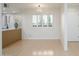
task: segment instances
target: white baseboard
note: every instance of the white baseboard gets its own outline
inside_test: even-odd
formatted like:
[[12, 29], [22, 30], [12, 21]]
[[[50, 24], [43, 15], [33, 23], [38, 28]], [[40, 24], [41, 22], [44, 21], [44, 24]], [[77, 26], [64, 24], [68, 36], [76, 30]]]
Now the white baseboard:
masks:
[[79, 41], [79, 40], [67, 40], [70, 41]]
[[58, 38], [22, 38], [25, 39], [34, 40], [38, 40], [41, 39], [39, 40], [46, 39], [44, 40], [53, 39], [51, 40], [61, 39], [57, 37]]

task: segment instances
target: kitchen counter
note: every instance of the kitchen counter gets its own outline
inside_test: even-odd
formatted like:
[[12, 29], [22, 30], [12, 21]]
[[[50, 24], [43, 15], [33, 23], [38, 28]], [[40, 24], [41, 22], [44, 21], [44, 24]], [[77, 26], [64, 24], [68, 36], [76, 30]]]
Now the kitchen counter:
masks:
[[12, 44], [13, 43], [14, 43], [19, 40], [21, 40], [21, 35], [22, 37], [21, 32], [21, 28], [17, 28], [19, 29], [3, 29], [2, 32], [2, 46], [3, 48], [7, 47], [7, 46]]
[[[7, 29], [2, 29], [2, 31], [4, 31], [15, 30], [15, 28], [11, 28]], [[22, 28], [18, 28], [16, 29], [20, 29]]]

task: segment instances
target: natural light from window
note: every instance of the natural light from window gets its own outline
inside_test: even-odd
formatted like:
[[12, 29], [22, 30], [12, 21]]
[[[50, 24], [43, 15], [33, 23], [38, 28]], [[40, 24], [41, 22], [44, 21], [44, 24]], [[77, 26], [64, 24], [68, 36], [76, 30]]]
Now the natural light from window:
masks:
[[32, 15], [32, 23], [33, 27], [52, 27], [53, 25], [53, 15]]

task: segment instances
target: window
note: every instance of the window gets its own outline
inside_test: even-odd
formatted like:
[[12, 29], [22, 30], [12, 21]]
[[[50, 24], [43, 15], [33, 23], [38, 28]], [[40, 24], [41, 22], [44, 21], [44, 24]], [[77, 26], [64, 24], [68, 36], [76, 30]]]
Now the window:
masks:
[[54, 16], [50, 15], [48, 17], [48, 27], [52, 27], [53, 21], [53, 17]]
[[37, 16], [35, 15], [34, 14], [32, 19], [34, 20], [32, 20], [33, 26], [33, 27], [37, 27]]
[[53, 21], [53, 15], [32, 15], [32, 21], [33, 27], [52, 27]]
[[47, 27], [48, 23], [47, 15], [43, 15], [43, 27]]
[[42, 20], [40, 15], [36, 16], [38, 17], [37, 21], [38, 19], [38, 27], [42, 27]]

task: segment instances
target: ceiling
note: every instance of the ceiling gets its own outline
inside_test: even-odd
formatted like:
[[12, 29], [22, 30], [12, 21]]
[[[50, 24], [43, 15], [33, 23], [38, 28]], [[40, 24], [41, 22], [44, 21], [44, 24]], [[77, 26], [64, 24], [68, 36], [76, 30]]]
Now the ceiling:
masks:
[[[7, 9], [10, 13], [10, 11], [17, 12], [24, 12], [32, 10], [41, 9], [43, 10], [48, 9], [52, 10], [53, 9], [58, 9], [62, 7], [63, 5], [63, 3], [7, 3], [8, 6]], [[72, 3], [68, 4], [70, 7], [79, 7], [79, 4], [78, 3], [74, 4], [73, 3], [71, 4]], [[40, 5], [40, 7], [37, 6]]]
[[[35, 10], [39, 8], [44, 9], [51, 9], [63, 7], [61, 6], [64, 4], [60, 3], [7, 3], [8, 7], [7, 10], [12, 11], [20, 11], [21, 13], [21, 11], [25, 12], [27, 10], [33, 10], [34, 9]], [[40, 5], [40, 7], [37, 6]]]
[[48, 8], [57, 7], [61, 7], [63, 5], [60, 3], [38, 3], [38, 4], [36, 3], [9, 3], [8, 5], [12, 7], [13, 7], [17, 8], [15, 7], [19, 8], [24, 8], [22, 9], [26, 8], [24, 9], [31, 8], [35, 8], [39, 5], [40, 5], [41, 8]]

